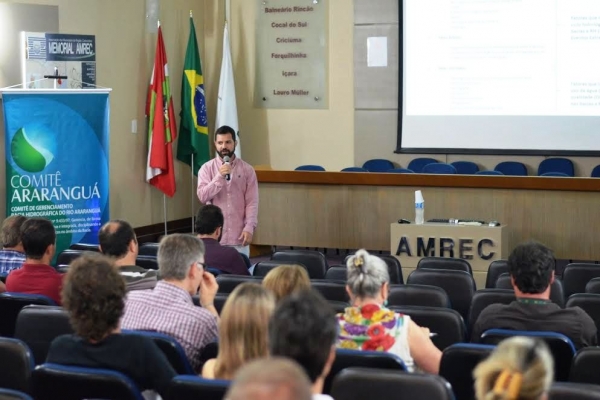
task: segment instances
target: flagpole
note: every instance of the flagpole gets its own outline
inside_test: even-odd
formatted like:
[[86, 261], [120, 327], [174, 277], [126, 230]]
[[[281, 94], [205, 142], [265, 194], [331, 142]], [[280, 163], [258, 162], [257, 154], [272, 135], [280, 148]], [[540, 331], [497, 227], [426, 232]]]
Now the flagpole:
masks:
[[195, 195], [194, 180], [194, 155], [192, 152], [191, 157], [191, 215], [192, 229], [192, 233], [195, 233], [195, 225], [194, 221], [195, 217], [194, 208]]
[[230, 22], [231, 18], [231, 0], [225, 0], [225, 22]]
[[167, 211], [166, 196], [167, 195], [163, 194], [163, 208], [164, 226], [164, 231], [165, 237], [167, 234]]

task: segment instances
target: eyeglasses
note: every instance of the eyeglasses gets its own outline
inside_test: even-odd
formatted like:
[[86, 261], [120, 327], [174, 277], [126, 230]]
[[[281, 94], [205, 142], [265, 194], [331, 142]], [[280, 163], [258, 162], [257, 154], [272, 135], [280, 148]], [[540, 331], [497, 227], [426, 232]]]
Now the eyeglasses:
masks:
[[205, 264], [202, 262], [197, 261], [196, 264], [197, 267], [203, 270], [205, 270]]

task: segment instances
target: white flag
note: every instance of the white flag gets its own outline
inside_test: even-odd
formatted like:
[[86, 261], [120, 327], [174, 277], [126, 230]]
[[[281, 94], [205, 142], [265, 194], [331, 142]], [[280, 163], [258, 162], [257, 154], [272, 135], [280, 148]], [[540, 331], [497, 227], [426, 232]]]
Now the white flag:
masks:
[[235, 131], [238, 140], [235, 152], [236, 157], [241, 157], [241, 141], [239, 133], [239, 128], [237, 110], [235, 89], [230, 46], [227, 21], [224, 28], [223, 49], [223, 53], [218, 94], [218, 100], [216, 116], [216, 128], [226, 125], [230, 126]]

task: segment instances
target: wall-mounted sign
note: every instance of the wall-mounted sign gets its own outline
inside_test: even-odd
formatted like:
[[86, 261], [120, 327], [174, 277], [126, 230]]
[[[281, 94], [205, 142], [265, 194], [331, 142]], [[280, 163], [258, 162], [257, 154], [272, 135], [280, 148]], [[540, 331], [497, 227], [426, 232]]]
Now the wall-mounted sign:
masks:
[[328, 8], [326, 0], [256, 0], [258, 5], [256, 33], [256, 70], [255, 105], [262, 108], [315, 109], [328, 108], [328, 86], [327, 81], [328, 59], [328, 41], [327, 28]]

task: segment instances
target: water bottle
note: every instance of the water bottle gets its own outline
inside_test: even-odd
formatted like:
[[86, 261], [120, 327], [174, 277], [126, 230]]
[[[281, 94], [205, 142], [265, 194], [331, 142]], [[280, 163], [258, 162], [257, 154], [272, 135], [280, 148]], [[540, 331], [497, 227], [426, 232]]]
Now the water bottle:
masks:
[[415, 223], [418, 224], [423, 224], [424, 222], [424, 199], [420, 190], [415, 191]]

